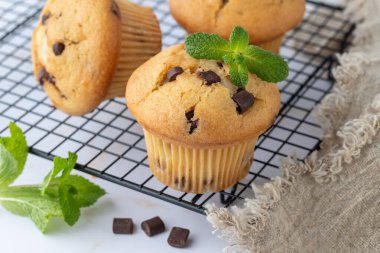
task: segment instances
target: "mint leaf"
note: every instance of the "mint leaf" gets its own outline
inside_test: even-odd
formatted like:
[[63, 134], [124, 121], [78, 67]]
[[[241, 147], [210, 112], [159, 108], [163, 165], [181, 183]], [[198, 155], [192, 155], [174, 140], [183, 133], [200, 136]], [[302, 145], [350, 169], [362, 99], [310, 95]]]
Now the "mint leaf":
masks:
[[59, 198], [60, 206], [62, 210], [65, 222], [71, 226], [72, 226], [79, 220], [80, 214], [80, 208], [73, 196], [77, 193], [76, 189], [70, 185], [64, 184], [59, 186]]
[[251, 45], [244, 54], [245, 62], [249, 71], [256, 74], [259, 78], [267, 82], [276, 83], [286, 79], [289, 74], [289, 70], [287, 62], [279, 56], [271, 52], [262, 49], [256, 46]]
[[35, 223], [43, 233], [46, 229], [48, 224], [52, 217], [63, 217], [68, 224], [72, 226], [77, 222], [80, 216], [80, 208], [89, 206], [95, 203], [105, 192], [102, 188], [79, 176], [69, 175], [77, 162], [77, 155], [73, 153], [69, 153], [68, 159], [57, 157], [54, 158], [54, 167], [45, 178], [42, 185], [10, 187], [9, 186], [22, 172], [25, 164], [28, 152], [26, 141], [22, 132], [13, 122], [9, 126], [12, 137], [0, 138], [0, 203], [9, 211], [15, 214], [28, 217]]
[[287, 62], [279, 56], [269, 51], [264, 50], [256, 46], [249, 45], [249, 34], [242, 28], [238, 26], [232, 30], [229, 43], [217, 35], [213, 34], [197, 33], [189, 35], [185, 42], [187, 53], [197, 59], [223, 60], [230, 68], [230, 74], [231, 80], [237, 87], [244, 88], [248, 82], [249, 72], [256, 74], [260, 78], [265, 81], [273, 83], [279, 82], [287, 78], [289, 71]]
[[41, 186], [42, 195], [43, 194], [44, 194], [47, 188], [53, 179], [61, 172], [62, 172], [62, 177], [64, 177], [70, 174], [73, 168], [75, 167], [77, 159], [77, 155], [73, 153], [69, 152], [69, 156], [68, 159], [63, 158], [59, 157], [54, 157], [54, 165], [53, 169], [45, 178]]
[[17, 215], [28, 217], [33, 221], [43, 233], [46, 229], [48, 224], [52, 217], [62, 217], [62, 213], [61, 208], [57, 200], [48, 196], [43, 196], [38, 188], [39, 187], [8, 187], [10, 188], [0, 190], [0, 203], [9, 211]]
[[0, 188], [9, 186], [17, 177], [18, 175], [18, 163], [3, 145], [0, 145]]
[[96, 203], [99, 198], [105, 195], [106, 192], [100, 187], [99, 186], [92, 183], [88, 180], [80, 176], [75, 175], [71, 175], [62, 180], [61, 183], [70, 185], [71, 186], [75, 188], [77, 192], [74, 194], [74, 198], [76, 202], [77, 202], [79, 207], [88, 207]]
[[249, 44], [249, 35], [242, 27], [238, 26], [236, 27], [235, 27], [231, 33], [230, 38], [230, 46], [232, 50], [236, 52], [240, 52], [246, 50]]
[[221, 60], [225, 54], [230, 53], [230, 46], [228, 42], [217, 35], [212, 34], [200, 33], [196, 33], [188, 36], [185, 42], [186, 50], [188, 54], [197, 59], [202, 59]]
[[[4, 147], [13, 158], [13, 161], [16, 161], [17, 165], [17, 170], [13, 167], [3, 167], [0, 172], [0, 186], [7, 186], [13, 182], [22, 172], [25, 164], [28, 152], [28, 149], [26, 141], [21, 129], [14, 123], [10, 123], [9, 127], [11, 135], [10, 137], [6, 137], [0, 138], [0, 145]], [[11, 159], [4, 158], [8, 163]], [[2, 152], [2, 155], [7, 156], [6, 153]], [[4, 159], [1, 155], [0, 159]]]
[[[91, 206], [101, 197], [106, 193], [103, 189], [80, 176], [71, 175], [69, 174], [75, 165], [76, 164], [77, 156], [70, 152], [68, 159], [57, 157], [54, 158], [54, 168], [46, 177], [41, 188], [41, 193], [58, 199], [65, 221], [71, 226], [77, 222], [80, 216], [80, 208]], [[57, 175], [61, 172], [63, 173], [59, 176]]]
[[236, 55], [235, 57], [228, 55], [227, 54], [224, 58], [225, 63], [229, 65], [229, 71], [230, 77], [233, 83], [237, 86], [241, 88], [244, 88], [248, 82], [249, 78], [249, 72], [245, 64], [243, 64], [244, 58], [240, 55]]

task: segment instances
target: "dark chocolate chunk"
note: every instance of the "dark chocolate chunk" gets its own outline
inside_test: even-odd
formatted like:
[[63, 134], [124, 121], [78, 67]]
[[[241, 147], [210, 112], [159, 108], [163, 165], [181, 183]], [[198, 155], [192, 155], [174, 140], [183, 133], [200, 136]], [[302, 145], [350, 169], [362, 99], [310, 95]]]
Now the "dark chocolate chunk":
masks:
[[113, 233], [116, 234], [133, 234], [134, 226], [132, 219], [128, 218], [115, 218], [113, 222]]
[[121, 16], [120, 14], [120, 10], [118, 4], [114, 1], [112, 1], [111, 8], [112, 13], [116, 16], [120, 18]]
[[158, 216], [151, 219], [145, 221], [141, 223], [141, 227], [144, 232], [150, 237], [156, 235], [165, 231], [165, 225], [161, 219]]
[[56, 84], [56, 80], [55, 77], [49, 74], [48, 75], [46, 79], [46, 81], [47, 81], [52, 84], [55, 85]]
[[187, 119], [187, 123], [191, 125], [190, 126], [189, 134], [192, 134], [197, 127], [198, 127], [199, 119], [193, 120], [194, 116], [194, 109], [191, 110], [185, 113], [186, 119]]
[[51, 75], [47, 72], [45, 68], [43, 68], [39, 71], [38, 76], [38, 81], [42, 86], [46, 80], [48, 82], [55, 85], [56, 81], [55, 77]]
[[177, 227], [173, 227], [171, 231], [167, 241], [170, 246], [177, 248], [185, 248], [187, 245], [187, 243], [190, 232], [188, 229]]
[[41, 18], [41, 21], [42, 25], [45, 25], [47, 21], [51, 16], [51, 14], [50, 13], [46, 13], [48, 14], [44, 14]]
[[65, 44], [64, 44], [60, 42], [56, 43], [53, 46], [53, 51], [56, 56], [58, 56], [62, 54], [65, 49]]
[[189, 123], [191, 124], [190, 127], [189, 134], [192, 134], [198, 126], [199, 119], [196, 119], [198, 120], [192, 121]]
[[194, 110], [192, 110], [186, 113], [185, 114], [186, 117], [189, 123], [191, 122], [191, 120], [194, 116]]
[[175, 80], [176, 80], [177, 76], [183, 73], [184, 72], [183, 68], [179, 67], [174, 67], [168, 71], [167, 74], [167, 79], [166, 77], [167, 82], [171, 82]]
[[221, 79], [215, 72], [211, 71], [201, 71], [203, 72], [198, 72], [198, 76], [206, 82], [206, 85], [212, 85], [210, 84], [221, 82]]
[[48, 74], [45, 68], [42, 68], [38, 73], [38, 83], [39, 81], [40, 85], [43, 85], [45, 80], [47, 79], [45, 78], [49, 75]]
[[250, 93], [245, 90], [238, 90], [238, 92], [234, 94], [232, 98], [237, 105], [237, 111], [241, 114], [245, 112], [253, 105], [254, 101], [254, 96]]

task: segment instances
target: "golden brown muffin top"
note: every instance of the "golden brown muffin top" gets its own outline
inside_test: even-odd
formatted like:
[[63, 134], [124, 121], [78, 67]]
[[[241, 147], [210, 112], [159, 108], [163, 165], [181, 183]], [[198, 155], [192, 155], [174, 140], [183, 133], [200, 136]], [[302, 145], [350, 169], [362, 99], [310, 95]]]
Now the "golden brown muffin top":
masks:
[[[139, 123], [147, 130], [171, 142], [203, 147], [207, 147], [230, 144], [246, 140], [263, 133], [272, 125], [280, 107], [280, 95], [276, 84], [264, 82], [253, 74], [249, 73], [249, 81], [245, 90], [254, 95], [254, 103], [245, 113], [239, 113], [237, 104], [232, 98], [238, 91], [237, 87], [232, 84], [228, 75], [228, 66], [216, 61], [194, 59], [185, 52], [183, 45], [175, 45], [159, 53], [137, 69], [131, 76], [127, 85], [126, 96], [128, 107]], [[206, 71], [211, 71], [219, 77], [213, 76], [206, 78], [201, 77]], [[175, 67], [182, 67], [183, 73], [179, 71], [175, 76], [171, 70]], [[207, 81], [214, 82], [208, 85]]]
[[229, 37], [230, 33], [235, 26], [241, 26], [250, 33], [251, 43], [258, 43], [274, 39], [282, 35], [300, 23], [303, 18], [305, 9], [305, 0], [170, 0], [171, 13], [181, 26], [191, 33], [198, 32], [215, 33], [226, 39]]
[[104, 99], [116, 68], [121, 42], [121, 20], [120, 11], [116, 2], [112, 0], [68, 0], [62, 1], [48, 0], [41, 14], [40, 20], [34, 32], [32, 40], [32, 52], [35, 76], [45, 90], [55, 106], [66, 113], [73, 115], [80, 115], [90, 112]]

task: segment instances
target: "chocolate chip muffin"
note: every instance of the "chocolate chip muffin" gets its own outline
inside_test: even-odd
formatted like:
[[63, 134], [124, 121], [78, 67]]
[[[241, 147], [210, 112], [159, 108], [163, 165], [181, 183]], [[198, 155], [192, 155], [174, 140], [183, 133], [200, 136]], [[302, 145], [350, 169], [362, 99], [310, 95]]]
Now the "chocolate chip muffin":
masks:
[[270, 127], [279, 111], [280, 105], [280, 97], [278, 89], [275, 84], [264, 82], [255, 75], [250, 73], [248, 83], [245, 89], [239, 89], [230, 81], [228, 66], [222, 62], [210, 60], [197, 60], [187, 54], [183, 45], [175, 45], [161, 52], [139, 67], [132, 75], [128, 83], [126, 93], [127, 104], [130, 110], [144, 130], [149, 162], [153, 174], [164, 184], [181, 191], [197, 193], [203, 193], [210, 190], [215, 192], [228, 188], [246, 176], [252, 164], [254, 148], [257, 138]]
[[190, 33], [198, 32], [215, 33], [226, 39], [227, 39], [231, 31], [235, 26], [239, 25], [249, 32], [251, 38], [250, 43], [255, 44], [263, 48], [274, 52], [278, 52], [282, 42], [285, 33], [300, 23], [304, 15], [305, 7], [305, 0], [209, 0], [205, 1], [201, 0], [170, 0], [170, 6], [172, 15], [178, 22], [182, 26]]
[[71, 115], [82, 115], [95, 109], [103, 100], [115, 97], [121, 97], [125, 95], [125, 85], [132, 71], [152, 56], [159, 52], [161, 48], [161, 34], [158, 22], [151, 9], [142, 7], [124, 0], [72, 0], [60, 1], [48, 0], [43, 8], [39, 22], [34, 32], [32, 40], [32, 53], [35, 77], [47, 93], [53, 104], [59, 109]]

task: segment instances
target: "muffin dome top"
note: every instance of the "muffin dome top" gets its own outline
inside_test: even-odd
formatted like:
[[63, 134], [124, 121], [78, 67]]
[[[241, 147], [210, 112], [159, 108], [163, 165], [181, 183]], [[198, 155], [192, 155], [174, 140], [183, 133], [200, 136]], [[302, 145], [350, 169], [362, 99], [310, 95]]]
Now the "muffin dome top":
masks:
[[121, 44], [121, 19], [119, 5], [114, 0], [68, 0], [62, 1], [48, 0], [42, 12], [39, 23], [33, 34], [32, 49], [35, 76], [48, 94], [54, 105], [65, 112], [74, 115], [82, 115], [92, 110], [104, 99], [116, 68]]
[[237, 25], [242, 27], [250, 33], [251, 43], [259, 43], [265, 41], [271, 40], [280, 36], [297, 25], [303, 19], [305, 8], [305, 0], [170, 0], [170, 6], [172, 14], [179, 23], [189, 32], [198, 32], [215, 33], [227, 39], [232, 29]]
[[[244, 141], [264, 132], [272, 125], [280, 107], [280, 94], [275, 84], [264, 82], [253, 74], [249, 74], [249, 81], [245, 90], [254, 95], [254, 103], [245, 112], [241, 113], [237, 104], [236, 94], [240, 92], [231, 82], [228, 75], [228, 66], [216, 61], [204, 60], [196, 60], [187, 54], [183, 45], [176, 45], [165, 50], [152, 58], [136, 70], [130, 78], [127, 87], [126, 94], [127, 104], [130, 110], [137, 120], [145, 129], [170, 141], [192, 145], [207, 146], [215, 146]], [[244, 103], [250, 103], [248, 97], [240, 99], [240, 106], [244, 108]]]

